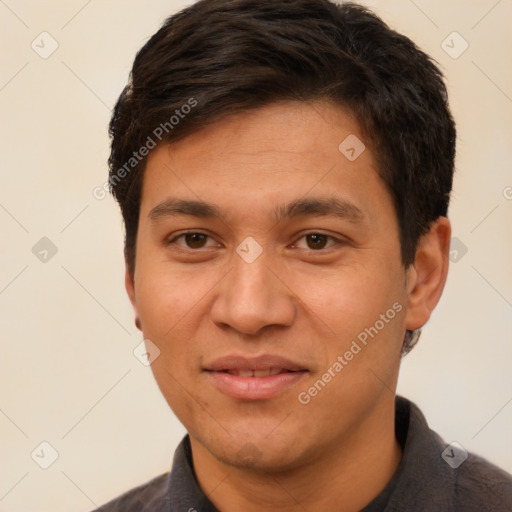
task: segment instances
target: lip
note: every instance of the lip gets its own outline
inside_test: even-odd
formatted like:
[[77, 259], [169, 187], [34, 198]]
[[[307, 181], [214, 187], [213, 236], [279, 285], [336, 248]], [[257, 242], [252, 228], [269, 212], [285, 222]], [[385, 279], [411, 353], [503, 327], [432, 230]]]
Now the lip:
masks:
[[307, 368], [286, 358], [275, 355], [269, 355], [265, 354], [257, 357], [252, 357], [233, 355], [225, 356], [217, 359], [205, 365], [205, 370], [217, 372], [222, 371], [239, 370], [246, 371], [268, 370], [272, 368], [280, 368], [292, 372], [307, 370]]
[[[266, 400], [275, 397], [289, 389], [298, 383], [308, 371], [305, 367], [288, 359], [279, 356], [267, 355], [256, 357], [247, 357], [232, 355], [217, 359], [207, 365], [204, 370], [215, 387], [223, 393], [233, 398], [245, 400]], [[247, 377], [226, 373], [230, 371], [252, 371], [276, 369], [283, 369], [283, 373], [259, 377], [253, 376]]]

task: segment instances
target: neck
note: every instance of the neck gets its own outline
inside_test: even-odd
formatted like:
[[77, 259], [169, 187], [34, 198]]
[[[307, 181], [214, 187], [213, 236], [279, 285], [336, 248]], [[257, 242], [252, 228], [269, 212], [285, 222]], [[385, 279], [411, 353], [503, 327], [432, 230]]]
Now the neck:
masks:
[[213, 504], [222, 512], [235, 512], [241, 510], [248, 512], [261, 512], [276, 508], [284, 512], [302, 510], [317, 512], [333, 509], [343, 512], [357, 512], [373, 500], [386, 486], [394, 474], [400, 462], [402, 454], [401, 448], [395, 437], [394, 408], [389, 402], [378, 407], [364, 424], [358, 426], [357, 431], [334, 444], [327, 447], [315, 456], [285, 471], [270, 472], [230, 466], [221, 462], [191, 437], [191, 442], [195, 471], [200, 486]]

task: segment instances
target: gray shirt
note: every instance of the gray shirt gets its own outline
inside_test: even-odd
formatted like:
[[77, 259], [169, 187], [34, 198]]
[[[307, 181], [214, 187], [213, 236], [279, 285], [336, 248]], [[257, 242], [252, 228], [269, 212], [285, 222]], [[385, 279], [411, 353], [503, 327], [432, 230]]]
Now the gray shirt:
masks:
[[[424, 416], [415, 404], [397, 395], [395, 403], [395, 423], [396, 437], [403, 449], [403, 457], [396, 472], [384, 490], [360, 512], [488, 512], [512, 512], [512, 476], [493, 465], [484, 459], [472, 454], [467, 454], [461, 449], [445, 443], [434, 431], [430, 430]], [[171, 472], [162, 475], [139, 487], [133, 489], [96, 510], [96, 512], [219, 512], [200, 489], [194, 473], [189, 439], [186, 435], [175, 453]]]

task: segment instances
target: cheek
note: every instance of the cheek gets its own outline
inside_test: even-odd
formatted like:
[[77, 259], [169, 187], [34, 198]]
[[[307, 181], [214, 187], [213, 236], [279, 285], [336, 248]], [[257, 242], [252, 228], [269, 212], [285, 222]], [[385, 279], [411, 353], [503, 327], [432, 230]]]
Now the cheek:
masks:
[[191, 280], [168, 266], [150, 262], [146, 265], [142, 264], [139, 268], [139, 273], [136, 277], [136, 294], [137, 308], [144, 327], [159, 337], [165, 336], [167, 332], [175, 326], [179, 319], [184, 317], [193, 307], [196, 288]]
[[193, 404], [189, 394], [193, 388], [190, 382], [191, 376], [195, 374], [195, 366], [197, 359], [193, 357], [193, 351], [191, 327], [193, 320], [191, 311], [194, 301], [190, 293], [184, 291], [178, 280], [171, 278], [169, 274], [161, 272], [154, 267], [151, 272], [142, 273], [137, 290], [137, 305], [142, 324], [144, 338], [150, 339], [158, 348], [160, 352], [158, 356], [151, 365], [151, 369], [162, 394], [178, 418], [186, 417], [191, 411]]
[[335, 333], [341, 343], [356, 335], [363, 329], [373, 324], [379, 319], [379, 315], [385, 313], [397, 300], [401, 300], [402, 295], [397, 284], [398, 278], [395, 270], [388, 269], [384, 271], [376, 265], [353, 264], [345, 267], [327, 271], [319, 271], [294, 277], [290, 287], [297, 291], [297, 295], [306, 306], [306, 310], [310, 310], [331, 334]]

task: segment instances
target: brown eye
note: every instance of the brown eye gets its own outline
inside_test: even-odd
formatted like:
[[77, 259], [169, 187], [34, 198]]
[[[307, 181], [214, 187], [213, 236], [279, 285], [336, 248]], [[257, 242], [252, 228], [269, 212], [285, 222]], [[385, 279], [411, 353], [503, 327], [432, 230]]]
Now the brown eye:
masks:
[[294, 245], [297, 248], [315, 252], [326, 250], [339, 246], [343, 245], [343, 241], [332, 236], [325, 234], [312, 232], [314, 233], [307, 233], [300, 237]]
[[318, 234], [308, 234], [310, 235], [306, 235], [307, 243], [308, 244], [308, 248], [315, 250], [323, 249], [326, 245], [328, 240], [330, 237], [326, 235]]
[[[197, 232], [192, 232], [188, 233], [184, 233], [180, 235], [169, 241], [169, 245], [175, 244], [186, 249], [200, 249], [209, 247], [208, 242], [214, 242], [211, 236], [203, 233]], [[212, 246], [210, 243], [210, 247]]]
[[209, 236], [199, 233], [189, 233], [184, 235], [183, 235], [186, 244], [189, 248], [196, 249], [204, 247], [206, 241]]

